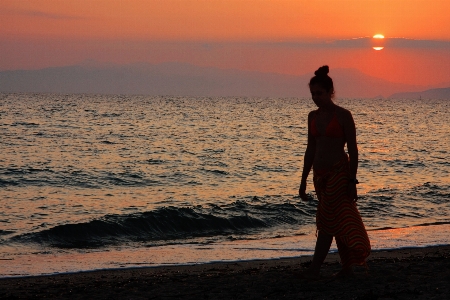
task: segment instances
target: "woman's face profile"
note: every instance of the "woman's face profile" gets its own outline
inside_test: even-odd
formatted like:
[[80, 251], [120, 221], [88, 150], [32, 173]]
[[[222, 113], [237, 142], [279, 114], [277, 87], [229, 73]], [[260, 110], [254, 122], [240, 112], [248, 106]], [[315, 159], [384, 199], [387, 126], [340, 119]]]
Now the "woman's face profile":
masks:
[[315, 84], [310, 86], [310, 90], [312, 98], [314, 102], [319, 108], [324, 105], [329, 103], [331, 100], [332, 95], [331, 92], [327, 92], [322, 86], [318, 84]]

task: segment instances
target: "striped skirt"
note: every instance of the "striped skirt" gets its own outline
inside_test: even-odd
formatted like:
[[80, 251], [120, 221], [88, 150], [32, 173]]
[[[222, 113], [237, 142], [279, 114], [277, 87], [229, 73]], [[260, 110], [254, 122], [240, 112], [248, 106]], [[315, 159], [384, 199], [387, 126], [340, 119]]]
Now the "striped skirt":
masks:
[[343, 268], [347, 268], [353, 265], [366, 265], [365, 259], [369, 256], [371, 248], [369, 239], [356, 204], [348, 195], [349, 170], [348, 157], [335, 164], [330, 170], [323, 170], [325, 171], [314, 170], [314, 176], [313, 180], [319, 202], [316, 217], [317, 229], [322, 232], [335, 237], [336, 243]]

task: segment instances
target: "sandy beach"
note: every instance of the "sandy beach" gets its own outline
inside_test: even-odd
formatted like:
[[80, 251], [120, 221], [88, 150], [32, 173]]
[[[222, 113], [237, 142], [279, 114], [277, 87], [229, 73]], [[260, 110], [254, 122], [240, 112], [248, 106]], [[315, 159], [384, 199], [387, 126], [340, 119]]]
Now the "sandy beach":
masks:
[[0, 299], [7, 299], [185, 299], [450, 299], [450, 246], [431, 247], [372, 252], [368, 260], [368, 273], [363, 267], [355, 269], [355, 276], [348, 278], [336, 278], [332, 276], [340, 269], [337, 254], [329, 254], [322, 270], [321, 279], [314, 281], [302, 279], [298, 276], [310, 263], [311, 257], [274, 260], [266, 260], [232, 263], [216, 263], [186, 266], [125, 269], [121, 270], [108, 270], [58, 275], [0, 279]]

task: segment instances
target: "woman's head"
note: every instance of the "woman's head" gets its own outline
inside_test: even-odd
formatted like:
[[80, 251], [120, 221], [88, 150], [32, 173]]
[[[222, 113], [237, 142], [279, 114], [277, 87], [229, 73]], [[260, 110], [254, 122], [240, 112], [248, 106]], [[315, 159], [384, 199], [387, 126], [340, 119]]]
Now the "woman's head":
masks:
[[310, 79], [310, 80], [309, 84], [310, 90], [313, 85], [318, 85], [322, 88], [328, 93], [330, 93], [333, 97], [334, 95], [334, 88], [333, 81], [328, 75], [329, 71], [329, 67], [326, 65], [324, 65], [314, 72], [315, 76]]

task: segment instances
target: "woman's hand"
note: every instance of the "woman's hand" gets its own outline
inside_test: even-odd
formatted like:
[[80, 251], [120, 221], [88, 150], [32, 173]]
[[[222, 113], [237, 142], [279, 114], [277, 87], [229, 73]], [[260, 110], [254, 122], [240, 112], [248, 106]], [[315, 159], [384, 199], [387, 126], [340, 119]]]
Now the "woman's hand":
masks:
[[358, 198], [356, 184], [352, 182], [349, 182], [348, 187], [348, 194], [351, 200], [355, 202], [356, 202]]
[[304, 182], [302, 181], [300, 185], [299, 191], [299, 195], [300, 197], [303, 201], [307, 201], [309, 200], [307, 195], [306, 194], [306, 182]]

